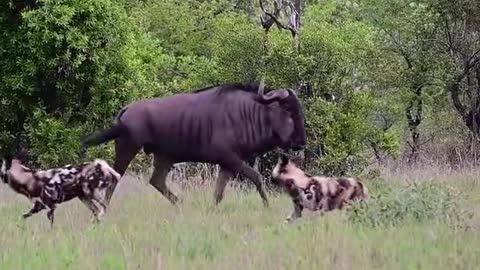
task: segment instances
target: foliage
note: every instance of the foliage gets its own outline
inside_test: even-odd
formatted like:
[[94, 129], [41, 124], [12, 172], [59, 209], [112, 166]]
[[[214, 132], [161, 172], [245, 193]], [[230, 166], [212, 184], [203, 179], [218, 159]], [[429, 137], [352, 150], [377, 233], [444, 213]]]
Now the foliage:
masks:
[[257, 80], [258, 72], [261, 71], [263, 38], [261, 29], [253, 23], [249, 21], [246, 16], [240, 16], [232, 14], [228, 14], [223, 16], [219, 16], [213, 24], [213, 32], [210, 42], [210, 48], [212, 57], [218, 65], [219, 81], [226, 82], [251, 82]]
[[27, 132], [29, 136], [30, 145], [29, 150], [29, 155], [35, 159], [28, 159], [33, 164], [41, 164], [47, 167], [53, 167], [65, 163], [65, 164], [75, 162], [74, 158], [77, 154], [75, 150], [79, 149], [79, 140], [82, 133], [80, 128], [67, 128], [64, 121], [56, 118], [50, 117], [43, 110], [39, 109], [35, 111], [30, 119], [31, 122], [27, 123]]
[[[23, 144], [29, 145], [37, 163], [51, 164], [59, 160], [78, 161], [76, 136], [109, 125], [119, 109], [131, 101], [154, 96], [163, 96], [186, 92], [213, 84], [258, 81], [263, 75], [268, 85], [274, 88], [294, 88], [304, 104], [308, 138], [307, 154], [309, 165], [324, 173], [359, 173], [373, 153], [377, 159], [397, 158], [408, 139], [406, 135], [411, 127], [406, 114], [411, 108], [412, 100], [421, 102], [422, 111], [418, 132], [422, 134], [419, 144], [440, 142], [446, 140], [457, 143], [460, 139], [451, 133], [464, 135], [465, 130], [457, 126], [463, 121], [473, 131], [465, 119], [477, 99], [475, 70], [480, 68], [472, 65], [471, 73], [461, 78], [457, 89], [451, 84], [465, 68], [460, 56], [476, 58], [479, 41], [475, 13], [479, 6], [469, 0], [453, 5], [441, 0], [393, 1], [368, 0], [357, 2], [339, 0], [311, 1], [299, 14], [302, 23], [295, 40], [289, 32], [274, 26], [266, 33], [259, 22], [260, 7], [257, 2], [222, 0], [212, 1], [190, 0], [133, 1], [129, 0], [84, 1], [43, 0], [39, 2], [0, 0], [0, 109], [3, 113], [0, 123], [0, 138], [1, 152], [8, 152]], [[111, 157], [111, 145], [90, 149], [90, 156]], [[262, 158], [267, 167], [275, 162], [276, 157], [270, 154]], [[337, 99], [333, 102], [325, 101], [325, 94], [333, 94]], [[52, 146], [60, 144], [63, 139], [66, 151]], [[48, 129], [52, 129], [53, 136], [48, 136]]]
[[[5, 101], [1, 105], [6, 117], [0, 120], [6, 131], [1, 137], [7, 139], [1, 142], [7, 152], [18, 144], [9, 133], [19, 138], [24, 135], [32, 145], [31, 151], [43, 157], [51, 156], [47, 163], [56, 161], [56, 156], [71, 160], [75, 158], [73, 144], [66, 144], [61, 148], [62, 140], [70, 141], [76, 138], [65, 138], [80, 133], [80, 128], [85, 127], [86, 122], [96, 125], [109, 123], [118, 110], [128, 101], [151, 95], [152, 91], [158, 84], [154, 79], [160, 51], [154, 40], [149, 39], [147, 34], [138, 32], [119, 1], [76, 1], [44, 0], [34, 7], [15, 14], [18, 10], [8, 8], [6, 0], [2, 4], [5, 14], [20, 16], [14, 24], [4, 18], [0, 27], [3, 35], [10, 37], [4, 40], [5, 50], [0, 51], [1, 64], [5, 67], [1, 72], [0, 98]], [[54, 136], [48, 136], [49, 126], [53, 129]], [[35, 114], [39, 109], [45, 113]], [[58, 143], [58, 147], [47, 147]], [[50, 155], [57, 150], [55, 155]]]
[[353, 221], [364, 225], [376, 227], [381, 226], [393, 227], [398, 226], [406, 222], [426, 222], [434, 220], [453, 226], [464, 225], [469, 216], [469, 212], [465, 208], [463, 195], [458, 192], [444, 183], [427, 182], [414, 182], [405, 187], [397, 187], [383, 183], [378, 183], [370, 190], [369, 199], [366, 204], [358, 204], [354, 205], [349, 217]]

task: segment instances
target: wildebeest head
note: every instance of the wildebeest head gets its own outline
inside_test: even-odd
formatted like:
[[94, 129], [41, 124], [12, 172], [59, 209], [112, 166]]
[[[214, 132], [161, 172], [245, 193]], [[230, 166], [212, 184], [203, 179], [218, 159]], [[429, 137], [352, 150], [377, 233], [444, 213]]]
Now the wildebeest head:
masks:
[[295, 151], [302, 150], [306, 143], [304, 123], [304, 116], [302, 108], [296, 94], [290, 89], [284, 89], [271, 91], [266, 94], [264, 94], [263, 84], [261, 84], [258, 93], [258, 101], [268, 105], [272, 108], [271, 115], [272, 126], [274, 131], [281, 141], [282, 143], [280, 147], [286, 150], [291, 149]]

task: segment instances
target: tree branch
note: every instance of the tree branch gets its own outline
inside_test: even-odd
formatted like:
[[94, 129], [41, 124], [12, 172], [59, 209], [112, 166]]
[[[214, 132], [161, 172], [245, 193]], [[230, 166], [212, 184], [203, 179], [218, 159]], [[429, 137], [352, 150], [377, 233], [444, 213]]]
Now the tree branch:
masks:
[[450, 93], [454, 106], [465, 121], [467, 116], [465, 107], [460, 100], [460, 84], [463, 79], [467, 76], [476, 65], [480, 63], [480, 57], [474, 56], [480, 52], [476, 52], [472, 57], [470, 57], [469, 61], [465, 63], [464, 70], [454, 78], [450, 84], [448, 84], [447, 89]]
[[[264, 4], [262, 0], [259, 0], [260, 7], [263, 13], [260, 17], [260, 19], [262, 26], [266, 32], [268, 32], [275, 22], [275, 20], [280, 14], [280, 12], [282, 8], [282, 1], [280, 0], [275, 0], [274, 3], [274, 9], [273, 14], [268, 13], [265, 8]], [[269, 17], [265, 19], [265, 15]]]

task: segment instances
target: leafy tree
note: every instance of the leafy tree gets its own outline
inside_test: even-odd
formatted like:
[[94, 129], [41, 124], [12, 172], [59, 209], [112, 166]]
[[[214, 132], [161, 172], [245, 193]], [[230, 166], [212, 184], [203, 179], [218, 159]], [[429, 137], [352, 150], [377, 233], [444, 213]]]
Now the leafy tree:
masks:
[[[159, 85], [154, 79], [160, 51], [157, 44], [148, 39], [148, 35], [138, 31], [133, 22], [127, 15], [121, 3], [114, 1], [78, 1], [44, 0], [23, 8], [9, 5], [10, 1], [1, 1], [0, 29], [2, 44], [0, 52], [0, 63], [3, 67], [0, 72], [0, 90], [1, 110], [7, 112], [5, 118], [0, 119], [0, 125], [4, 127], [1, 138], [1, 143], [8, 151], [17, 146], [22, 138], [31, 143], [32, 152], [45, 156], [63, 151], [62, 141], [71, 141], [71, 147], [61, 159], [65, 161], [76, 159], [72, 152], [74, 141], [78, 143], [79, 128], [109, 122], [120, 107], [130, 100], [151, 95], [152, 90]], [[42, 161], [38, 154], [37, 161]], [[66, 131], [54, 130], [58, 128]]]

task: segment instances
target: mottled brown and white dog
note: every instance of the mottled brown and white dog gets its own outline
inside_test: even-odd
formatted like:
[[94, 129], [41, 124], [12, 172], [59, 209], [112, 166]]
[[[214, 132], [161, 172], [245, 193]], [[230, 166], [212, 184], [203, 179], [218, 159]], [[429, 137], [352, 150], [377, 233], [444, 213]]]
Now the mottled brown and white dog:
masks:
[[294, 208], [291, 214], [287, 217], [286, 222], [289, 222], [301, 217], [304, 208], [314, 211], [331, 211], [335, 209], [341, 209], [353, 201], [368, 199], [368, 191], [361, 181], [348, 177], [334, 177], [310, 176], [298, 167], [299, 162], [298, 158], [289, 158], [282, 154], [272, 172], [272, 181], [284, 188], [291, 198], [293, 203]]
[[[3, 158], [0, 168], [0, 178], [16, 192], [24, 195], [31, 200], [34, 205], [32, 209], [22, 217], [27, 218], [47, 208], [48, 208], [47, 216], [53, 226], [56, 205], [73, 199], [78, 197], [93, 213], [96, 222], [105, 213], [106, 209], [105, 192], [108, 187], [119, 181], [120, 175], [103, 160], [97, 159], [91, 162], [87, 162], [76, 165], [67, 165], [63, 167], [44, 170], [33, 170], [23, 165], [26, 159], [26, 152], [23, 148], [14, 158], [8, 157]], [[100, 206], [95, 205], [96, 201]]]

